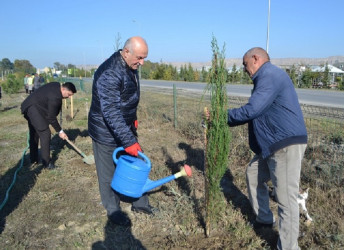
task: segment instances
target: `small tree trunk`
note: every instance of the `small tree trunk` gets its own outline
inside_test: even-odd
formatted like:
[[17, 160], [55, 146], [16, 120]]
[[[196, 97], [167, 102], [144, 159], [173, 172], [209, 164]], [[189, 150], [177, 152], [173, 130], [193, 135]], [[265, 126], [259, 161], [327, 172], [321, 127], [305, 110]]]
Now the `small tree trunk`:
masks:
[[[208, 175], [207, 156], [207, 136], [208, 126], [208, 122], [205, 122], [204, 127], [204, 172], [205, 194], [205, 200], [206, 206], [204, 207], [208, 208], [210, 200], [209, 199], [209, 186]], [[210, 235], [210, 217], [208, 209], [206, 209], [205, 214], [205, 232], [207, 237], [211, 236]], [[205, 106], [204, 111], [204, 119], [205, 121], [207, 120], [207, 116], [208, 110]]]

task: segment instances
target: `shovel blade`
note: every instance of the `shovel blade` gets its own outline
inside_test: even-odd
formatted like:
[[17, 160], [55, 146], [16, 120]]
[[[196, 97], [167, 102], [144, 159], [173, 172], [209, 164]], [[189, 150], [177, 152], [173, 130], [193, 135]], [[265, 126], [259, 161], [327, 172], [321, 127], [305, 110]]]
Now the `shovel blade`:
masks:
[[92, 155], [88, 155], [90, 156], [85, 156], [83, 159], [84, 163], [89, 164], [87, 165], [91, 165], [95, 163], [94, 156]]

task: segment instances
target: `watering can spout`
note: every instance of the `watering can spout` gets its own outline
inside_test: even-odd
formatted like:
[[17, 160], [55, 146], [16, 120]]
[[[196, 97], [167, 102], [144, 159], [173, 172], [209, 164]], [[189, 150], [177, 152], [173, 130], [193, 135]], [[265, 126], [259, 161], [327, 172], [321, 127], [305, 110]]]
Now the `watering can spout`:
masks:
[[153, 181], [149, 179], [147, 179], [146, 183], [143, 188], [143, 193], [147, 192], [155, 188], [173, 180], [178, 178], [182, 176], [189, 176], [189, 178], [192, 174], [191, 167], [186, 164], [185, 164], [182, 170], [177, 173], [155, 181]]

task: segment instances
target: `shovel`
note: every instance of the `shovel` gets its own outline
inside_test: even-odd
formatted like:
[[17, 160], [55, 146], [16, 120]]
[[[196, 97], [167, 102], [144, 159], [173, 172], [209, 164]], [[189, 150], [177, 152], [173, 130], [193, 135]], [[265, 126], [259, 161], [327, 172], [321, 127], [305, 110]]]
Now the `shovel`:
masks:
[[68, 139], [65, 140], [68, 142], [82, 157], [83, 155], [83, 159], [84, 163], [91, 165], [95, 163], [94, 156], [92, 155], [87, 156], [73, 143]]

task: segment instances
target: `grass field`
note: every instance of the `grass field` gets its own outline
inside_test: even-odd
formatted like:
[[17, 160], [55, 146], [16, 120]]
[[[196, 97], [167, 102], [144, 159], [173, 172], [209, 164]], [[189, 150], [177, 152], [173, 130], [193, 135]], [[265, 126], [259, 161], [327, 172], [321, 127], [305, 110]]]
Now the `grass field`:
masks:
[[[249, 224], [254, 218], [247, 198], [245, 178], [245, 168], [252, 156], [248, 147], [246, 127], [242, 126], [232, 130], [233, 138], [231, 145], [230, 163], [221, 183], [225, 200], [228, 208], [223, 215], [223, 220], [212, 231], [209, 237], [205, 237], [204, 221], [203, 132], [201, 115], [206, 101], [194, 96], [178, 96], [178, 121], [176, 129], [174, 123], [173, 96], [169, 93], [143, 90], [138, 114], [139, 126], [139, 141], [152, 163], [150, 179], [155, 180], [176, 173], [185, 162], [192, 167], [193, 175], [190, 179], [182, 178], [168, 183], [150, 192], [150, 201], [153, 206], [159, 208], [159, 212], [153, 217], [141, 214], [135, 214], [130, 211], [130, 204], [125, 201], [120, 204], [132, 222], [132, 228], [115, 227], [107, 221], [106, 213], [100, 202], [95, 166], [83, 163], [81, 156], [55, 134], [52, 139], [51, 154], [58, 168], [51, 170], [43, 169], [41, 165], [30, 167], [27, 146], [27, 123], [20, 113], [20, 104], [27, 95], [23, 93], [2, 97], [0, 110], [0, 197], [2, 202], [24, 155], [23, 167], [17, 172], [17, 177], [6, 204], [0, 212], [0, 244], [2, 249], [241, 249], [274, 249], [278, 234], [277, 230], [254, 231]], [[305, 226], [303, 215], [301, 220], [299, 244], [302, 249], [344, 249], [344, 224], [342, 219], [344, 211], [343, 175], [340, 175], [344, 164], [341, 159], [333, 159], [333, 153], [326, 146], [326, 140], [342, 144], [340, 132], [335, 138], [331, 130], [322, 130], [324, 141], [310, 145], [305, 158], [302, 173], [301, 186], [311, 188], [307, 207], [315, 222], [309, 226]], [[78, 92], [73, 99], [73, 114], [71, 113], [69, 100], [63, 108], [62, 121], [63, 128], [73, 142], [87, 155], [92, 154], [91, 141], [87, 133], [87, 115], [91, 98], [89, 94]], [[271, 200], [271, 205], [275, 214], [278, 206]], [[337, 166], [335, 174], [332, 165]], [[318, 120], [317, 126], [322, 127]]]

